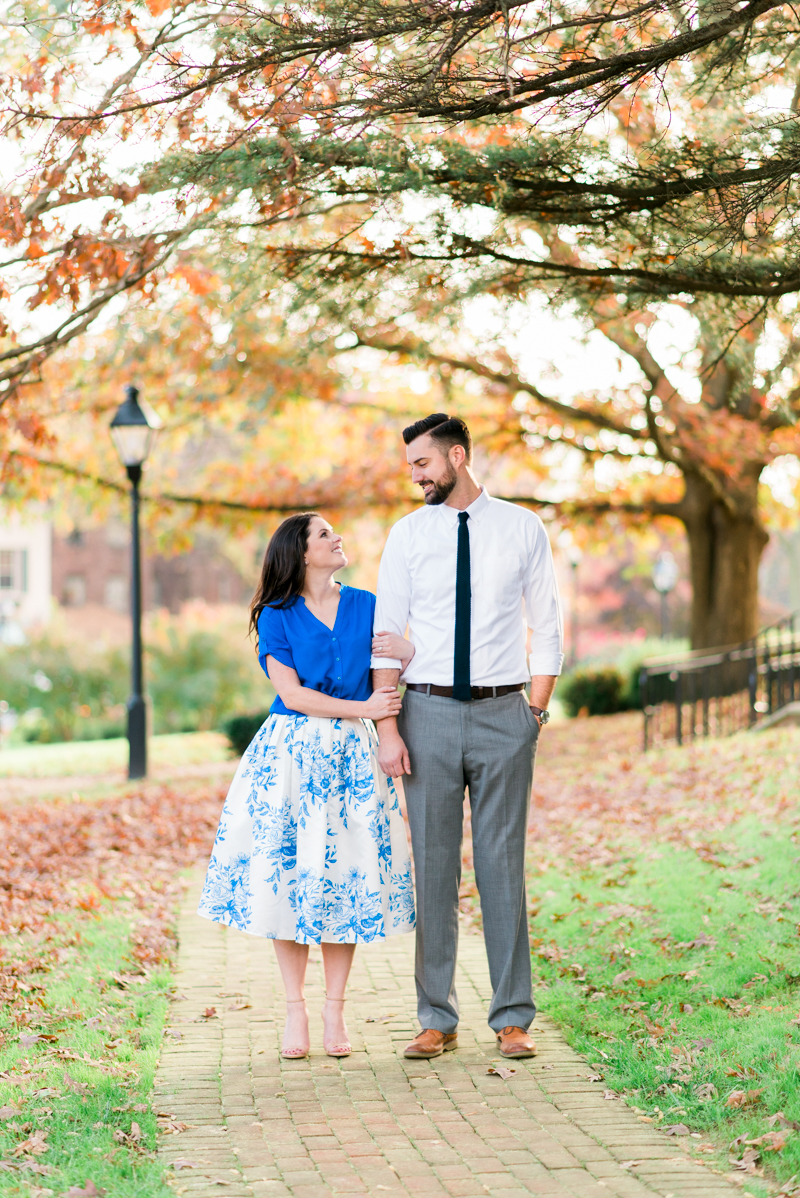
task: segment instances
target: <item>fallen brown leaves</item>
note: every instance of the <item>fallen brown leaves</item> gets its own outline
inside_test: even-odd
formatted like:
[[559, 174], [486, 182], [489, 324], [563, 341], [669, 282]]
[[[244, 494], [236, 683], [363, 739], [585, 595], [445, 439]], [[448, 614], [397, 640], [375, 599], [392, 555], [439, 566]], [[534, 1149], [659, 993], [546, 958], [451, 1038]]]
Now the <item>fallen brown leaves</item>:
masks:
[[[792, 1134], [792, 1127], [783, 1130], [769, 1132], [754, 1138], [748, 1138], [744, 1135], [737, 1136], [729, 1146], [729, 1161], [735, 1170], [750, 1174], [763, 1173], [757, 1167], [763, 1153], [779, 1153], [785, 1148]], [[783, 1188], [780, 1193], [793, 1193], [792, 1189]], [[741, 1157], [736, 1156], [739, 1149], [743, 1149]]]
[[14, 1149], [12, 1154], [15, 1158], [30, 1155], [41, 1155], [45, 1153], [49, 1150], [49, 1145], [46, 1143], [48, 1132], [43, 1130], [37, 1130], [32, 1133], [29, 1138], [19, 1143]]
[[[171, 926], [178, 888], [176, 873], [208, 855], [225, 792], [216, 786], [194, 784], [177, 791], [165, 785], [153, 785], [94, 801], [62, 801], [10, 804], [0, 810], [0, 935], [14, 937], [24, 932], [28, 950], [6, 955], [0, 962], [0, 1000], [14, 1010], [18, 1023], [26, 1023], [30, 1012], [37, 1008], [36, 987], [28, 983], [29, 975], [57, 966], [64, 943], [63, 933], [56, 937], [52, 915], [75, 910], [92, 916], [104, 899], [127, 898], [137, 911], [128, 973], [114, 975], [114, 984], [125, 989], [173, 951]], [[71, 1059], [69, 1053], [57, 1053], [63, 1059]]]
[[[613, 867], [618, 864], [620, 835], [634, 830], [641, 838], [691, 849], [706, 863], [722, 865], [720, 836], [746, 812], [773, 819], [794, 809], [796, 787], [787, 772], [786, 786], [775, 794], [762, 790], [763, 779], [773, 761], [775, 734], [764, 732], [745, 761], [735, 742], [699, 742], [676, 753], [657, 751], [644, 755], [641, 751], [642, 715], [637, 712], [582, 721], [578, 737], [573, 722], [550, 724], [538, 747], [530, 826], [531, 860], [545, 845], [550, 859], [566, 859], [578, 867]], [[671, 947], [680, 951], [713, 946], [713, 939], [701, 931], [693, 940]], [[741, 870], [759, 864], [757, 857], [736, 861]], [[781, 914], [770, 907], [762, 914], [775, 919]]]
[[758, 1150], [754, 1148], [748, 1148], [740, 1158], [730, 1157], [729, 1161], [733, 1168], [740, 1171], [751, 1174], [755, 1174], [760, 1157]]
[[770, 1132], [751, 1140], [747, 1141], [747, 1145], [760, 1146], [762, 1151], [773, 1152], [779, 1152], [785, 1147], [792, 1132], [788, 1131]]
[[748, 1090], [735, 1090], [730, 1093], [725, 1101], [725, 1106], [734, 1109], [740, 1109], [754, 1105], [758, 1102], [761, 1096], [764, 1091], [763, 1088]]
[[130, 1147], [139, 1147], [143, 1138], [141, 1129], [139, 1125], [136, 1121], [132, 1121], [130, 1129], [127, 1133], [122, 1129], [116, 1129], [113, 1133], [113, 1139], [118, 1143]]

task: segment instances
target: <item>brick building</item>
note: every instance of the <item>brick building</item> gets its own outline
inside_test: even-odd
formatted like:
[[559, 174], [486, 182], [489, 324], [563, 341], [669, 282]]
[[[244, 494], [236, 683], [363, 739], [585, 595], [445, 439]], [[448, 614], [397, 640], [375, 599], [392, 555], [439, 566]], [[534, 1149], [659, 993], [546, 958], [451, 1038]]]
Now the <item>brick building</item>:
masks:
[[[77, 529], [65, 536], [52, 535], [52, 595], [64, 607], [75, 608], [96, 605], [122, 613], [129, 611], [130, 567], [130, 536], [128, 528], [120, 522], [110, 522], [104, 526], [83, 531]], [[248, 603], [254, 588], [254, 579], [245, 580], [212, 539], [199, 539], [192, 551], [169, 558], [145, 553], [143, 557], [143, 606], [147, 609], [164, 607], [176, 613], [188, 599], [202, 599], [209, 603]]]

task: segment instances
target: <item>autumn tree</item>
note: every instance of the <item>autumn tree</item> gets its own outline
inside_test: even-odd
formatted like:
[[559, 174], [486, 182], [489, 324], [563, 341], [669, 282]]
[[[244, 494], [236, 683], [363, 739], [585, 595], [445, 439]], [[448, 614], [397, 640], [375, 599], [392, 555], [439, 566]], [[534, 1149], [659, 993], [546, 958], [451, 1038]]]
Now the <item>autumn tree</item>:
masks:
[[[3, 202], [9, 330], [2, 359], [9, 398], [4, 416], [35, 446], [48, 435], [25, 389], [45, 362], [127, 292], [148, 295], [192, 265], [200, 248], [224, 256], [230, 271], [286, 315], [296, 340], [312, 350], [340, 335], [422, 356], [440, 369], [465, 369], [496, 387], [531, 396], [532, 447], [542, 425], [592, 463], [601, 454], [628, 464], [627, 482], [613, 495], [591, 493], [591, 470], [580, 501], [584, 509], [668, 513], [682, 520], [689, 534], [695, 589], [693, 635], [697, 646], [741, 639], [755, 630], [758, 558], [765, 539], [758, 508], [758, 479], [769, 460], [796, 449], [795, 298], [800, 282], [796, 210], [798, 49], [793, 10], [776, 2], [645, 3], [619, 10], [599, 1], [433, 4], [333, 1], [321, 6], [150, 2], [147, 9], [91, 3], [19, 13], [7, 48], [7, 131], [20, 145], [20, 169]], [[642, 381], [625, 395], [575, 395], [557, 402], [524, 378], [502, 345], [463, 346], [463, 315], [478, 296], [514, 306], [537, 294], [580, 315], [638, 362]], [[696, 321], [699, 395], [681, 395], [647, 342], [666, 302], [683, 305]], [[770, 371], [761, 360], [777, 344]]]
[[[163, 548], [181, 548], [203, 529], [221, 530], [230, 544], [262, 542], [266, 531], [287, 512], [318, 507], [341, 526], [352, 528], [362, 517], [381, 525], [399, 517], [416, 502], [403, 455], [401, 431], [405, 424], [446, 401], [436, 371], [427, 390], [410, 389], [408, 367], [373, 369], [347, 355], [330, 354], [328, 345], [298, 350], [268, 307], [232, 290], [226, 277], [198, 259], [186, 278], [174, 277], [161, 304], [132, 304], [112, 329], [78, 339], [43, 365], [41, 377], [26, 387], [26, 409], [46, 433], [34, 447], [19, 432], [6, 434], [3, 492], [4, 506], [46, 502], [77, 524], [125, 511], [130, 491], [109, 435], [109, 423], [122, 398], [121, 382], [134, 378], [165, 421], [147, 465], [142, 490], [146, 525]], [[456, 396], [456, 404], [467, 408], [481, 451], [490, 455], [509, 482], [535, 488], [542, 481], [521, 440], [520, 416], [501, 387], [493, 396]]]
[[[545, 486], [534, 499], [568, 519], [586, 519], [616, 513], [631, 521], [656, 517], [673, 517], [684, 526], [689, 544], [692, 588], [691, 638], [694, 648], [737, 643], [752, 635], [758, 624], [758, 566], [768, 535], [762, 521], [760, 479], [765, 467], [783, 455], [799, 452], [796, 428], [771, 419], [770, 388], [787, 368], [785, 352], [770, 370], [759, 371], [754, 364], [760, 337], [738, 338], [736, 349], [707, 369], [718, 342], [699, 327], [700, 368], [684, 392], [670, 380], [670, 370], [647, 345], [646, 330], [655, 323], [655, 314], [645, 311], [636, 316], [610, 301], [603, 309], [596, 305], [591, 315], [596, 328], [639, 366], [640, 382], [610, 394], [587, 391], [567, 405], [520, 374], [506, 353], [490, 348], [477, 357], [466, 352], [458, 356], [408, 335], [408, 331], [387, 328], [364, 335], [366, 343], [390, 353], [426, 361], [458, 374], [471, 374], [506, 389], [521, 415], [524, 439], [535, 454], [557, 447], [577, 451], [584, 460], [583, 478], [571, 500], [547, 503]], [[618, 466], [613, 484], [597, 483], [595, 467], [612, 459]]]
[[[40, 318], [26, 322], [13, 304], [6, 309], [9, 338], [1, 359], [10, 385], [90, 325], [121, 293], [150, 290], [180, 254], [208, 241], [247, 240], [259, 260], [269, 250], [284, 268], [304, 262], [366, 280], [376, 260], [349, 242], [369, 210], [414, 191], [445, 196], [453, 203], [576, 233], [596, 246], [581, 262], [569, 262], [540, 245], [534, 253], [448, 225], [446, 211], [433, 224], [442, 236], [426, 247], [401, 227], [391, 245], [400, 256], [458, 259], [463, 266], [509, 255], [518, 286], [547, 278], [604, 281], [639, 292], [775, 296], [795, 291], [800, 281], [792, 197], [799, 149], [793, 102], [798, 36], [787, 5], [771, 0], [668, 3], [650, 0], [621, 11], [595, 0], [576, 6], [532, 0], [462, 4], [335, 0], [320, 6], [151, 0], [146, 7], [82, 0], [73, 5], [10, 6], [3, 66], [5, 134], [16, 147], [18, 172], [6, 188], [0, 210], [7, 288]], [[679, 116], [673, 129], [658, 130], [651, 116], [658, 106]], [[630, 153], [634, 125], [639, 152]]]

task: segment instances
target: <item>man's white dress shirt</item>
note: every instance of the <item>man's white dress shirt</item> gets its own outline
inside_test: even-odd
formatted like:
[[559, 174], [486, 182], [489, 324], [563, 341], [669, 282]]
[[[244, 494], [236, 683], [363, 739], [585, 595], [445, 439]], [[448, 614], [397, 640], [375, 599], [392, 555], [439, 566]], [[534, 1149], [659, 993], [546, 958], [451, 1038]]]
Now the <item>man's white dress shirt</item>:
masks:
[[[525, 682], [532, 675], [559, 675], [563, 664], [561, 611], [549, 542], [541, 519], [530, 510], [490, 497], [484, 487], [479, 497], [467, 508], [471, 567], [471, 628], [470, 681], [472, 686], [495, 686]], [[374, 630], [405, 635], [407, 626], [416, 651], [403, 676], [403, 682], [453, 685], [458, 509], [444, 504], [423, 507], [402, 518], [390, 531], [380, 565]], [[400, 660], [372, 657], [371, 668], [402, 668]], [[531, 652], [526, 665], [526, 622], [531, 631]]]

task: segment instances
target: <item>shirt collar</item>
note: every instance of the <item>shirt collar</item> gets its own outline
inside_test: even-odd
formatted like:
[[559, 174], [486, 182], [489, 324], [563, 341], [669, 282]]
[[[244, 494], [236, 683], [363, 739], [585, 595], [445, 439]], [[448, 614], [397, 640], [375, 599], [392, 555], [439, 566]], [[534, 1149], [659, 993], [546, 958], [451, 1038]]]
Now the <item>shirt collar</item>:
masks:
[[[491, 503], [491, 497], [485, 487], [481, 485], [481, 491], [478, 497], [465, 509], [469, 516], [469, 522], [478, 525]], [[442, 504], [439, 509], [448, 523], [452, 526], [457, 524], [459, 511], [460, 510], [446, 504]]]

